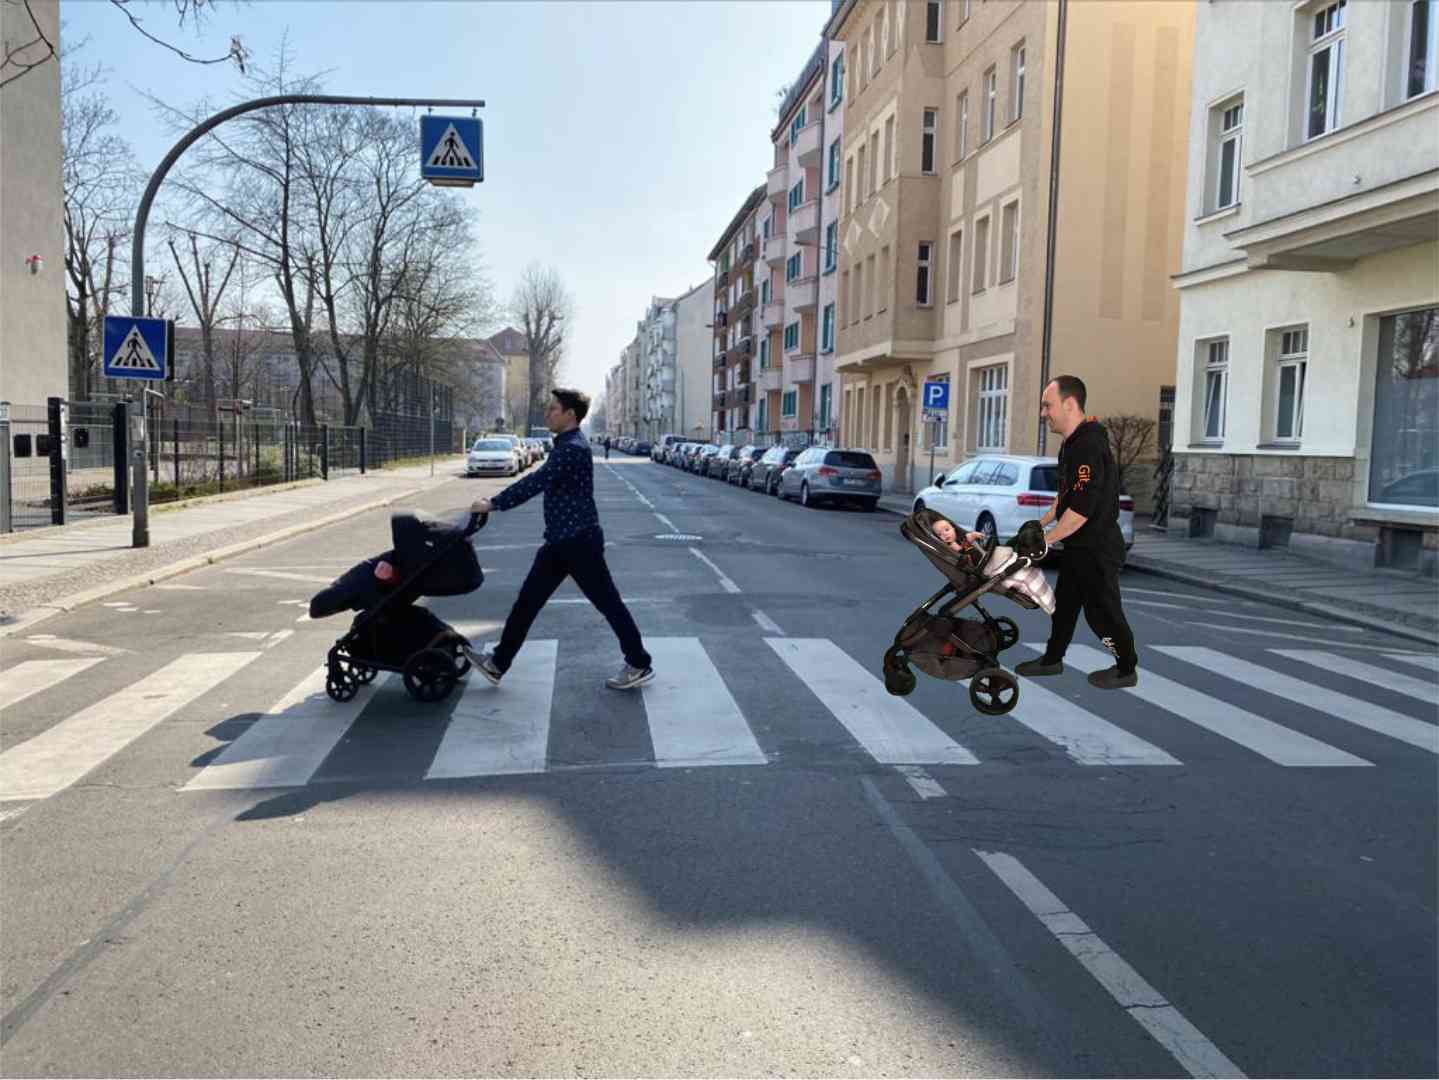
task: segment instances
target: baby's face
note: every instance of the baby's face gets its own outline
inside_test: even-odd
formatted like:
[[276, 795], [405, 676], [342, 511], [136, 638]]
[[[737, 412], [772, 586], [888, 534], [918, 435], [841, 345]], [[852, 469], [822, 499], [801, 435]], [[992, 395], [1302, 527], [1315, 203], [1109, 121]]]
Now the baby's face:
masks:
[[953, 544], [957, 538], [957, 534], [955, 528], [948, 520], [940, 519], [935, 522], [933, 526], [933, 530], [936, 536], [945, 544]]

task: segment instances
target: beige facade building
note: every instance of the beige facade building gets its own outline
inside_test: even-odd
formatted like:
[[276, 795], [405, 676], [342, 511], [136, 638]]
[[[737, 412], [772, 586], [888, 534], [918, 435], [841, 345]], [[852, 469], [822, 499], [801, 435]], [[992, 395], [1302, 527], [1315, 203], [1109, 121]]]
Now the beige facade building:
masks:
[[[60, 80], [59, 59], [50, 59], [15, 79], [0, 92], [0, 400], [27, 406], [43, 406], [49, 396], [68, 397], [67, 332], [64, 249]], [[9, 49], [36, 38], [31, 12], [48, 39], [58, 48], [60, 40], [58, 0], [34, 0], [28, 5], [0, 3], [0, 34]], [[11, 64], [38, 61], [50, 50], [34, 45], [13, 59]]]
[[755, 413], [758, 406], [754, 377], [758, 375], [756, 317], [762, 263], [758, 244], [759, 216], [766, 199], [766, 185], [760, 184], [744, 201], [707, 257], [716, 267], [713, 286], [712, 413], [711, 430], [719, 442], [747, 442], [755, 439]]
[[[1022, 0], [846, 0], [834, 13], [825, 34], [844, 43], [846, 62], [836, 370], [842, 375], [842, 442], [873, 451], [889, 489], [910, 493], [927, 483], [931, 445], [936, 471], [978, 451], [1054, 454], [1058, 446], [1040, 427], [1037, 408], [1044, 384], [1056, 374], [1078, 374], [1089, 387], [1091, 413], [1157, 417], [1162, 391], [1171, 391], [1179, 303], [1169, 280], [1180, 258], [1194, 6], [1188, 3], [1084, 2], [1039, 3]], [[922, 426], [918, 392], [927, 379], [950, 382], [949, 422]], [[1144, 500], [1149, 469], [1131, 477], [1131, 493]]]
[[505, 361], [504, 396], [504, 418], [512, 431], [527, 434], [529, 394], [530, 390], [529, 357], [524, 333], [515, 328], [509, 326], [485, 340]]
[[711, 328], [714, 293], [714, 281], [708, 278], [675, 300], [676, 321], [675, 426], [671, 432], [695, 441], [708, 440], [712, 418], [712, 369], [714, 336]]

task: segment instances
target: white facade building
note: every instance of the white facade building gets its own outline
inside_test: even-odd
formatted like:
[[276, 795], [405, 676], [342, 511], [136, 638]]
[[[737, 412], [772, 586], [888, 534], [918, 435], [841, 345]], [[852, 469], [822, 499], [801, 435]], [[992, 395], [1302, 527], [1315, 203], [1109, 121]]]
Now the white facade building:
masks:
[[1436, 89], [1436, 1], [1273, 3], [1213, 0], [1197, 7], [1184, 263], [1175, 279], [1182, 296], [1172, 436], [1175, 456], [1169, 527], [1233, 542], [1290, 548], [1350, 563], [1436, 572], [1439, 550], [1439, 99]]
[[675, 301], [676, 323], [676, 373], [675, 426], [662, 432], [680, 434], [693, 441], [703, 441], [709, 438], [712, 401], [711, 378], [714, 337], [710, 325], [713, 308], [713, 279], [706, 279]]
[[642, 377], [641, 434], [650, 439], [674, 429], [676, 401], [676, 366], [677, 352], [675, 299], [654, 297], [637, 329]]

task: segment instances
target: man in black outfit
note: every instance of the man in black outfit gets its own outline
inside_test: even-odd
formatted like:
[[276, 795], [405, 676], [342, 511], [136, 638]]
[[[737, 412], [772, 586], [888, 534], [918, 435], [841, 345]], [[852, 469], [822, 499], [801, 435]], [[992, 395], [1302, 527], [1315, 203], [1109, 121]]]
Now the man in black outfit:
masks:
[[1016, 665], [1017, 673], [1029, 676], [1057, 675], [1063, 671], [1063, 657], [1072, 639], [1081, 609], [1089, 625], [1117, 660], [1114, 667], [1088, 675], [1089, 683], [1105, 690], [1137, 685], [1137, 655], [1132, 632], [1123, 613], [1118, 580], [1126, 551], [1118, 522], [1120, 478], [1105, 428], [1093, 417], [1085, 417], [1086, 389], [1080, 378], [1064, 375], [1052, 380], [1042, 392], [1041, 413], [1052, 431], [1065, 439], [1059, 451], [1059, 490], [1057, 500], [1039, 521], [1044, 528], [1058, 522], [1045, 536], [1049, 544], [1065, 541], [1051, 632], [1043, 657]]
[[620, 672], [605, 683], [612, 689], [632, 690], [652, 681], [654, 674], [637, 625], [614, 584], [604, 556], [604, 541], [593, 493], [593, 458], [591, 448], [578, 426], [590, 407], [588, 395], [576, 389], [556, 388], [544, 413], [548, 428], [555, 434], [554, 447], [541, 468], [491, 498], [474, 501], [471, 508], [476, 513], [510, 510], [543, 491], [544, 541], [520, 590], [497, 646], [482, 654], [466, 650], [478, 671], [493, 684], [498, 684], [519, 651], [535, 618], [566, 577], [572, 577], [581, 591], [608, 621], [621, 646], [625, 662]]

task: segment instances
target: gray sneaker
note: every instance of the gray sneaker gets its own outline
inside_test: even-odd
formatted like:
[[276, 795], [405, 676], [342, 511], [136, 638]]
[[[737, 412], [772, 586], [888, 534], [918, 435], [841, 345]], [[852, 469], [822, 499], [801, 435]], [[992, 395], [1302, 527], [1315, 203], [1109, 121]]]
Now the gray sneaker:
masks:
[[499, 685], [504, 673], [498, 667], [493, 658], [493, 648], [486, 647], [481, 653], [467, 644], [461, 647], [474, 668], [480, 672], [492, 685]]
[[625, 664], [617, 675], [606, 680], [606, 686], [612, 689], [621, 690], [628, 690], [640, 687], [654, 680], [654, 673], [652, 667], [638, 668]]

